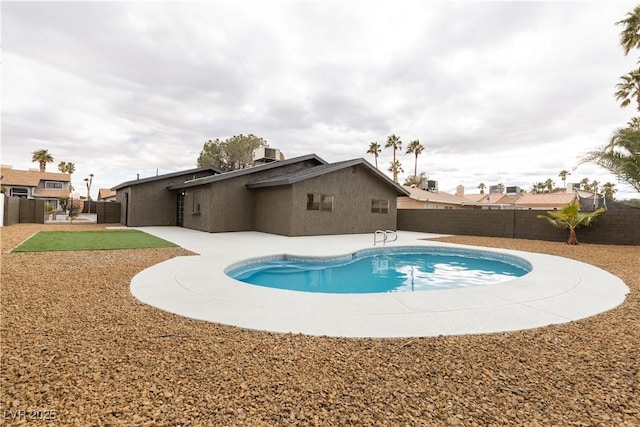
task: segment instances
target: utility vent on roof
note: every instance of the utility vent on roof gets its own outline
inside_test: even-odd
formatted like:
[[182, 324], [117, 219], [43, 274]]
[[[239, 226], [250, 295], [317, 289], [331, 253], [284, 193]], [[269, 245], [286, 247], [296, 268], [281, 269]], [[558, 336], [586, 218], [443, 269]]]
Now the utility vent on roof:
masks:
[[275, 148], [265, 147], [260, 147], [253, 151], [253, 160], [255, 164], [267, 163], [279, 160], [280, 158], [280, 150]]
[[438, 181], [432, 180], [424, 180], [422, 183], [422, 189], [428, 191], [433, 192], [437, 192], [438, 190]]
[[521, 190], [519, 186], [507, 186], [506, 189], [506, 194], [509, 195], [519, 195], [521, 192]]

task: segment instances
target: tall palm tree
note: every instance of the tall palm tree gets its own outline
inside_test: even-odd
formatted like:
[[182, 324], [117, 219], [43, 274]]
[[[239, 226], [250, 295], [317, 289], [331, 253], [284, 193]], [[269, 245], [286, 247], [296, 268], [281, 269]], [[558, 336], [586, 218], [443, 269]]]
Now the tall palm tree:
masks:
[[560, 177], [563, 182], [563, 184], [565, 192], [566, 192], [566, 180], [568, 175], [572, 175], [571, 174], [570, 172], [566, 170], [562, 170], [559, 174], [558, 176]]
[[626, 56], [632, 48], [640, 48], [640, 6], [636, 6], [632, 12], [627, 13], [626, 18], [616, 23], [616, 25], [624, 25], [624, 27], [620, 34], [621, 39], [620, 42], [625, 52]]
[[394, 181], [398, 183], [397, 178], [398, 174], [404, 172], [400, 162], [397, 160], [390, 164], [390, 166], [387, 170], [392, 173], [394, 177]]
[[54, 159], [52, 155], [48, 151], [47, 149], [40, 149], [32, 152], [32, 162], [39, 162], [40, 172], [46, 172], [46, 163], [52, 163]]
[[400, 167], [400, 163], [396, 159], [396, 151], [401, 149], [402, 142], [398, 136], [393, 134], [388, 137], [385, 148], [393, 148], [393, 160], [391, 164], [391, 168], [388, 170], [393, 172], [393, 176], [394, 182], [398, 183], [398, 174]]
[[603, 167], [613, 174], [619, 179], [629, 184], [638, 192], [640, 192], [640, 128], [634, 127], [620, 128], [615, 131], [608, 145], [597, 150], [589, 152], [581, 159], [580, 163], [591, 162]]
[[91, 200], [90, 189], [91, 191], [92, 181], [94, 174], [89, 174], [89, 176], [88, 178], [84, 178], [84, 180], [86, 184], [87, 190], [87, 200], [89, 201]]
[[406, 154], [411, 154], [412, 152], [415, 156], [414, 173], [414, 177], [418, 178], [417, 177], [417, 164], [418, 156], [422, 153], [425, 148], [417, 139], [412, 141], [408, 144], [408, 146], [406, 152]]
[[570, 232], [567, 244], [576, 245], [578, 244], [577, 236], [575, 231], [580, 225], [589, 226], [594, 223], [597, 217], [605, 211], [605, 209], [601, 208], [589, 213], [581, 213], [579, 202], [576, 201], [559, 211], [548, 211], [546, 215], [538, 215], [537, 218], [548, 222], [555, 227], [560, 228], [567, 228]]
[[375, 142], [370, 142], [369, 148], [367, 152], [367, 154], [371, 154], [374, 156], [376, 169], [378, 169], [378, 159], [379, 155], [381, 152], [381, 148], [380, 144], [374, 141]]
[[486, 185], [485, 184], [481, 182], [478, 186], [477, 188], [481, 189], [480, 190], [480, 194], [484, 194], [484, 190], [486, 187]]

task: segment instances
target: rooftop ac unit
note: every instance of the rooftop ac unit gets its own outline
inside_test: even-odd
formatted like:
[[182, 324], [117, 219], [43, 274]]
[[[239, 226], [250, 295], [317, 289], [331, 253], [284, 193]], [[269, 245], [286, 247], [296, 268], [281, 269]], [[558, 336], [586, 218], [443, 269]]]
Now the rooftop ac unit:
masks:
[[253, 151], [253, 161], [259, 163], [264, 163], [276, 161], [280, 159], [280, 150], [275, 148], [265, 147], [260, 147]]
[[427, 191], [436, 192], [438, 191], [438, 181], [432, 180], [426, 180], [422, 182], [422, 189]]
[[511, 195], [516, 195], [520, 194], [521, 190], [519, 186], [507, 186], [506, 189], [506, 194]]
[[500, 187], [497, 185], [493, 185], [489, 186], [489, 193], [491, 194], [495, 194], [500, 193]]

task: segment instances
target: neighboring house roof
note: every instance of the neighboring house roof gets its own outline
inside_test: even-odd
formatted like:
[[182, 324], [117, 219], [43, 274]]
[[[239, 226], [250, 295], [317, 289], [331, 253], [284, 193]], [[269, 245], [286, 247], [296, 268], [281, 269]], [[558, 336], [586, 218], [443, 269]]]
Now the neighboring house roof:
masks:
[[104, 188], [100, 188], [98, 194], [98, 200], [99, 200], [116, 197], [116, 191], [114, 191], [110, 189]]
[[519, 206], [542, 207], [563, 207], [572, 203], [576, 198], [576, 193], [544, 193], [536, 194], [524, 193], [512, 203]]
[[115, 191], [119, 189], [131, 186], [155, 181], [170, 178], [189, 175], [209, 171], [215, 174], [220, 174], [224, 172], [220, 169], [213, 166], [205, 166], [207, 167], [202, 167], [171, 173], [150, 177], [127, 181], [116, 186], [111, 188], [111, 190]]
[[285, 185], [290, 185], [302, 181], [337, 171], [349, 167], [362, 165], [368, 170], [380, 178], [388, 185], [394, 188], [399, 195], [409, 196], [408, 191], [401, 186], [394, 182], [387, 176], [374, 167], [364, 159], [359, 158], [350, 160], [328, 164], [325, 164], [279, 176], [247, 184], [246, 188], [257, 188], [278, 186]]
[[420, 201], [438, 203], [445, 203], [449, 204], [473, 206], [480, 204], [467, 199], [467, 198], [454, 195], [440, 191], [437, 192], [427, 191], [417, 187], [403, 186], [410, 193], [409, 198]]
[[492, 204], [505, 203], [510, 204], [513, 202], [513, 198], [509, 198], [506, 194], [502, 193], [486, 193], [484, 194], [465, 194], [464, 197], [475, 202], [486, 204]]
[[64, 173], [46, 172], [41, 172], [38, 170], [17, 170], [8, 166], [2, 165], [1, 170], [2, 179], [0, 182], [3, 185], [21, 186], [30, 187], [37, 187], [40, 181], [47, 181], [70, 182], [71, 178], [69, 174]]
[[255, 173], [261, 171], [272, 169], [309, 160], [317, 162], [320, 165], [326, 165], [327, 162], [314, 154], [310, 154], [286, 160], [272, 162], [247, 168], [226, 172], [216, 175], [200, 178], [179, 184], [175, 184], [168, 187], [170, 190], [180, 189], [202, 185], [224, 180], [236, 177]]

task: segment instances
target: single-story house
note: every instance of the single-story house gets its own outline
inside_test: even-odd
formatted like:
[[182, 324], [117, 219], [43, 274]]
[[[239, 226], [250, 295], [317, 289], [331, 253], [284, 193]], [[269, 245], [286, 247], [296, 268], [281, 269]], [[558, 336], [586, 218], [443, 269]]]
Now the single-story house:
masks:
[[55, 209], [59, 208], [59, 199], [69, 197], [71, 190], [71, 176], [66, 173], [42, 172], [38, 169], [22, 170], [15, 169], [11, 166], [5, 165], [1, 165], [0, 170], [1, 179], [0, 183], [3, 193], [10, 197], [43, 200]]
[[[290, 159], [272, 162], [229, 172], [212, 171], [199, 177], [190, 178], [190, 173], [175, 173], [170, 180], [160, 176], [153, 179], [130, 181], [115, 187], [117, 200], [122, 203], [123, 223], [131, 226], [152, 225], [174, 225], [209, 232], [256, 231], [292, 236], [373, 232], [378, 229], [397, 229], [397, 196], [407, 196], [408, 192], [362, 158], [329, 164], [314, 153]], [[144, 214], [135, 212], [143, 209]]]

